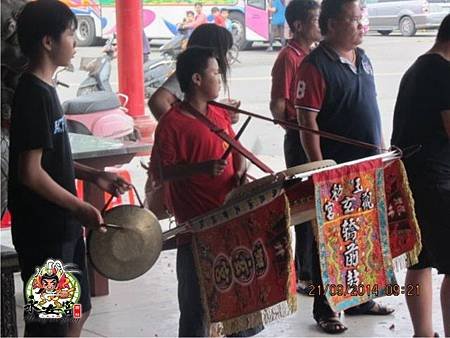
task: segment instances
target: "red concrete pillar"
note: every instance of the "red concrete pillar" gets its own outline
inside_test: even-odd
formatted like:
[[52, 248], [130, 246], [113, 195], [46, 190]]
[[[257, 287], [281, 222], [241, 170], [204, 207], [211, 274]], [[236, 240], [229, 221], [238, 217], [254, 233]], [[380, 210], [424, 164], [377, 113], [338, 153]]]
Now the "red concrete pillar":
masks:
[[141, 136], [141, 140], [149, 142], [152, 141], [152, 135], [155, 128], [155, 121], [149, 115], [145, 115], [145, 100], [144, 89], [143, 66], [143, 45], [142, 0], [116, 1], [117, 44], [118, 50], [119, 90], [129, 97], [128, 107], [128, 114], [134, 118], [136, 128]]

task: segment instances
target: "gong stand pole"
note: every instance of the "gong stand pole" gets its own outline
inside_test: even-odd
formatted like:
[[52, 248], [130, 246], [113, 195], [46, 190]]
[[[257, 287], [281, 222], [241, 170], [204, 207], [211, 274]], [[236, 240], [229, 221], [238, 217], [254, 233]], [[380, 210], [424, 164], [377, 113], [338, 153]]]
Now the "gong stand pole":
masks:
[[336, 141], [353, 145], [365, 148], [387, 152], [389, 151], [389, 149], [385, 149], [379, 146], [346, 137], [325, 131], [321, 131], [302, 126], [295, 123], [273, 118], [270, 118], [238, 108], [214, 101], [210, 101], [209, 103], [218, 107], [236, 112], [245, 115], [250, 116], [277, 124], [281, 125], [287, 128], [307, 132], [313, 134]]
[[163, 242], [180, 233], [188, 232], [189, 231], [191, 227], [189, 226], [190, 225], [185, 223], [172, 229], [166, 231], [162, 233]]

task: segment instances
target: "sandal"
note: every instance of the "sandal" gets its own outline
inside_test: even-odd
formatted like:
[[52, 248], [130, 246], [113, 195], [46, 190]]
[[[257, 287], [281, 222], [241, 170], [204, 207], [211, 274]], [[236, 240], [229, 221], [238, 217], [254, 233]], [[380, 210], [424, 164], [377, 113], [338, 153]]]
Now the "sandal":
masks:
[[[435, 332], [433, 336], [434, 337], [440, 337], [438, 333], [439, 332]], [[413, 335], [413, 338], [418, 337], [420, 336]]]
[[388, 315], [394, 312], [396, 310], [394, 309], [389, 307], [375, 302], [373, 302], [373, 307], [372, 305], [369, 309], [362, 311], [356, 307], [350, 308], [346, 310], [345, 309], [345, 314], [348, 315]]
[[338, 317], [327, 317], [329, 318], [324, 318], [317, 320], [317, 324], [325, 333], [334, 334], [338, 334], [343, 332], [347, 330], [348, 328], [342, 324]]
[[312, 290], [313, 292], [312, 282], [310, 281], [298, 281], [296, 291], [298, 292], [296, 293], [302, 294], [308, 296], [313, 296]]

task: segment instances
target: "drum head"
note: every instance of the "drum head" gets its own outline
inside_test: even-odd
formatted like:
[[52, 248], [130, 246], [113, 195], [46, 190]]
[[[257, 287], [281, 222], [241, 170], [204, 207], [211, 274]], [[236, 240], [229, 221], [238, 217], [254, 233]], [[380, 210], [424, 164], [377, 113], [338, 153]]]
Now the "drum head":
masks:
[[124, 281], [133, 279], [143, 274], [151, 268], [158, 258], [162, 248], [162, 231], [156, 216], [148, 210], [135, 205], [120, 205], [109, 210], [105, 213], [104, 220], [105, 223], [119, 225], [123, 229], [108, 228], [106, 233], [102, 233], [98, 231], [91, 231], [88, 237], [87, 244], [89, 257], [92, 263], [98, 272], [107, 278], [119, 281]]
[[227, 203], [243, 199], [250, 198], [259, 192], [263, 191], [265, 187], [269, 186], [281, 177], [285, 178], [294, 176], [301, 173], [331, 166], [336, 165], [336, 162], [332, 160], [325, 160], [321, 161], [317, 161], [296, 166], [289, 168], [274, 175], [269, 175], [256, 180], [238, 187], [234, 189], [226, 196], [225, 203]]
[[225, 203], [239, 200], [249, 198], [253, 196], [258, 192], [262, 190], [267, 186], [276, 181], [276, 177], [269, 175], [256, 180], [251, 182], [240, 186], [236, 188], [229, 192], [225, 199]]

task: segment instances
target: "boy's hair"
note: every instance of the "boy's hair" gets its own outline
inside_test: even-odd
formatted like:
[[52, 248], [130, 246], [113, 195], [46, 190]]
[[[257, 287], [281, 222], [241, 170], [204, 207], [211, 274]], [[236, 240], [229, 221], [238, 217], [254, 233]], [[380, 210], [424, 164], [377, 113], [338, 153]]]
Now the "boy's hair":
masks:
[[196, 2], [194, 5], [194, 7], [198, 6], [203, 7], [203, 4], [200, 2]]
[[217, 58], [224, 88], [227, 88], [227, 78], [230, 68], [227, 56], [228, 51], [230, 50], [233, 44], [233, 38], [231, 33], [225, 28], [212, 23], [207, 24], [202, 24], [193, 31], [188, 41], [187, 47], [195, 46], [211, 48], [213, 49]]
[[320, 8], [320, 5], [316, 1], [312, 0], [292, 0], [286, 8], [285, 13], [285, 17], [288, 24], [292, 32], [295, 30], [294, 23], [295, 21], [299, 21], [305, 24], [309, 18], [310, 12]]
[[30, 59], [34, 59], [38, 57], [41, 49], [41, 44], [42, 40], [45, 36], [49, 36], [58, 42], [65, 29], [78, 27], [76, 17], [68, 6], [57, 0], [39, 0], [29, 2], [25, 5], [17, 20], [17, 30], [19, 45], [24, 55]]
[[186, 12], [187, 17], [189, 15], [195, 16], [195, 13], [192, 11], [190, 10]]
[[219, 11], [222, 12], [228, 12], [230, 11], [226, 8], [223, 8]]
[[444, 19], [441, 24], [438, 31], [436, 39], [436, 41], [441, 42], [449, 42], [450, 40], [450, 14], [448, 14]]
[[343, 12], [343, 8], [346, 3], [356, 2], [359, 0], [323, 0], [321, 4], [321, 11], [319, 19], [319, 25], [322, 35], [326, 35], [328, 32], [328, 21], [331, 19], [337, 19]]
[[187, 93], [191, 90], [192, 80], [192, 76], [196, 73], [202, 74], [207, 67], [209, 59], [215, 58], [215, 54], [213, 48], [209, 48], [194, 46], [196, 47], [190, 47], [178, 55], [176, 66], [176, 75], [183, 93]]
[[211, 9], [211, 13], [215, 13], [220, 11], [218, 7], [214, 7]]

